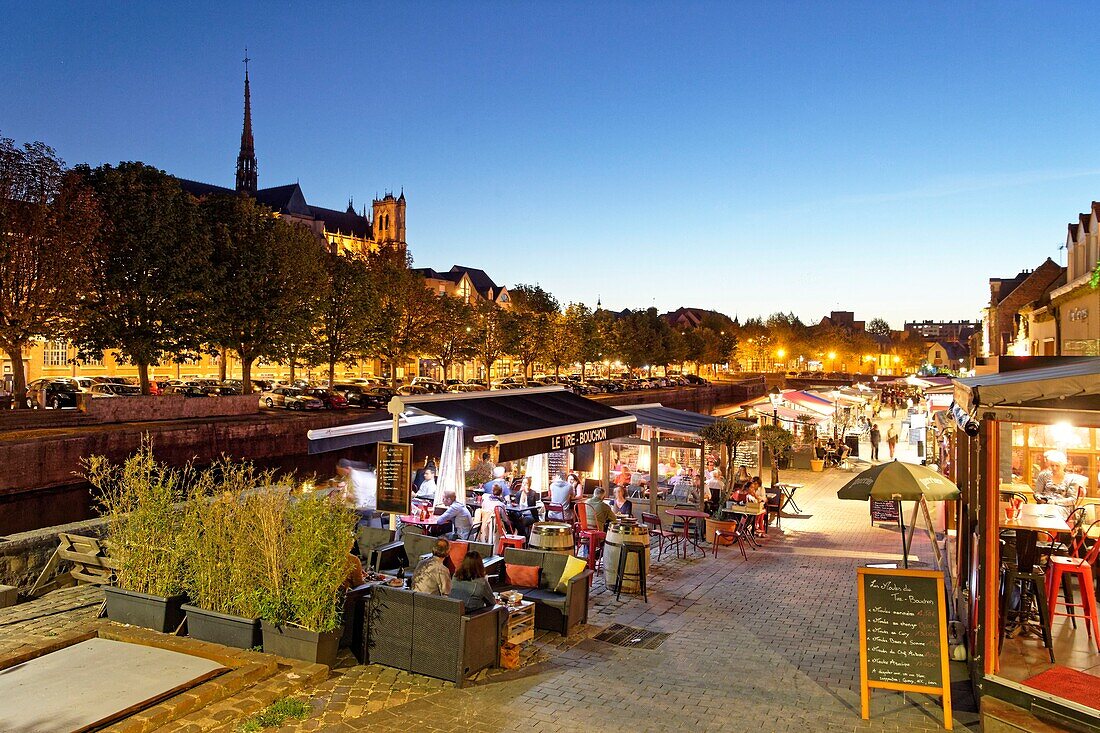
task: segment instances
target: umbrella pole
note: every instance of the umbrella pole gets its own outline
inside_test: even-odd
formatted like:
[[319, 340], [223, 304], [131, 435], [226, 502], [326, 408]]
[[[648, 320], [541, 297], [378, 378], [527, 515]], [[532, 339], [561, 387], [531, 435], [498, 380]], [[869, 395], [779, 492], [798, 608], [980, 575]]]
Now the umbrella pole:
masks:
[[911, 547], [917, 524], [919, 510], [921, 501], [915, 502], [913, 514], [911, 520], [908, 537], [905, 541], [905, 553], [906, 557]]
[[902, 505], [900, 500], [896, 500], [898, 515], [898, 519], [901, 531], [901, 535], [903, 554], [903, 567], [908, 570], [907, 550], [906, 537]]

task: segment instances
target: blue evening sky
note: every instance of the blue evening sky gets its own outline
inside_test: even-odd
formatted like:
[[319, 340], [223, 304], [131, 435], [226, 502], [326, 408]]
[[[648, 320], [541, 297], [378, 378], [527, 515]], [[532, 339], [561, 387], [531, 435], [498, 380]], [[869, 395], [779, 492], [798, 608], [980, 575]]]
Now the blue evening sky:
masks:
[[743, 316], [784, 310], [814, 321], [831, 309], [853, 310], [865, 319], [975, 318], [988, 293], [987, 280], [1059, 258], [1066, 223], [1099, 197], [1097, 54], [1089, 52], [1096, 5], [1061, 3], [593, 3], [86, 3], [1, 2], [0, 7], [0, 133], [19, 141], [43, 139], [71, 163], [142, 160], [180, 176], [232, 186], [240, 132], [243, 47], [249, 49], [260, 186], [299, 181], [310, 203], [338, 208], [404, 187], [408, 200], [408, 240], [417, 265], [446, 269], [455, 263], [483, 268], [500, 283], [537, 282], [561, 298], [614, 308], [701, 306]]

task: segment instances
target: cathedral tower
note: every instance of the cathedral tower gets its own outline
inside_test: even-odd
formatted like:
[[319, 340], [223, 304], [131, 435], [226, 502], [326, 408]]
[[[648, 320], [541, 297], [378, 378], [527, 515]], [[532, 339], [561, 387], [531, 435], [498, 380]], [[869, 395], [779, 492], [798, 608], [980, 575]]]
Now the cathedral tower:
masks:
[[257, 162], [255, 154], [251, 120], [249, 79], [248, 74], [248, 59], [246, 50], [244, 61], [245, 65], [244, 100], [244, 119], [240, 150], [237, 161], [235, 190], [253, 195], [257, 192]]
[[373, 229], [375, 241], [380, 245], [386, 244], [403, 249], [405, 244], [406, 230], [405, 223], [406, 201], [402, 190], [398, 198], [393, 197], [392, 193], [388, 193], [381, 199], [374, 199], [373, 204]]

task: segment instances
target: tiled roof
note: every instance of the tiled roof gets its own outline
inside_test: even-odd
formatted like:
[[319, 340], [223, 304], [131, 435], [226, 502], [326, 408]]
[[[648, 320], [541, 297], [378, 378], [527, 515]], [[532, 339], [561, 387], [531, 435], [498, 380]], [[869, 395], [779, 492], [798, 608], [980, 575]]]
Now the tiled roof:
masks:
[[349, 209], [343, 212], [320, 207], [308, 206], [313, 217], [324, 222], [326, 231], [365, 238], [369, 238], [371, 234], [371, 225], [369, 220]]
[[500, 288], [497, 285], [483, 270], [455, 265], [451, 269], [447, 274], [457, 276], [454, 281], [457, 282], [463, 273], [468, 275], [476, 290], [482, 294], [490, 294], [495, 298]]

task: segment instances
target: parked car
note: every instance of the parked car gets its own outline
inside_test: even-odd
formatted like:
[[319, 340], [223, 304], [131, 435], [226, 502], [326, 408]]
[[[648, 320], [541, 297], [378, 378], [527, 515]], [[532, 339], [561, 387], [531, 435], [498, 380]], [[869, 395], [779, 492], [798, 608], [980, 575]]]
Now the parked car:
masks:
[[434, 379], [423, 377], [416, 377], [411, 381], [410, 386], [420, 387], [425, 389], [432, 393], [442, 393], [446, 391], [446, 386], [442, 383]]
[[697, 375], [687, 374], [689, 375], [684, 375], [684, 378], [690, 386], [705, 386], [711, 384], [708, 380]]
[[58, 409], [76, 407], [78, 400], [78, 394], [82, 391], [77, 383], [72, 378], [41, 378], [31, 382], [27, 386], [27, 407], [36, 407], [43, 404], [49, 408]]
[[425, 387], [411, 384], [409, 385], [404, 385], [398, 388], [397, 392], [402, 395], [409, 396], [433, 394], [433, 392]]
[[141, 392], [140, 388], [132, 385], [106, 382], [93, 385], [91, 392], [92, 398], [105, 398], [125, 396], [140, 396]]
[[305, 394], [313, 396], [321, 401], [325, 409], [344, 409], [349, 406], [349, 402], [344, 395], [336, 391], [318, 387], [306, 390]]
[[269, 392], [260, 393], [259, 405], [270, 408], [278, 406], [289, 410], [322, 409], [323, 405], [322, 401], [308, 394], [304, 394], [302, 390], [291, 387], [277, 387]]
[[167, 395], [181, 395], [188, 398], [206, 397], [210, 396], [204, 388], [200, 386], [181, 383], [176, 384], [169, 384], [163, 389], [162, 394]]

